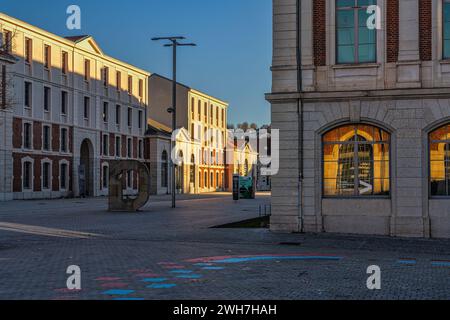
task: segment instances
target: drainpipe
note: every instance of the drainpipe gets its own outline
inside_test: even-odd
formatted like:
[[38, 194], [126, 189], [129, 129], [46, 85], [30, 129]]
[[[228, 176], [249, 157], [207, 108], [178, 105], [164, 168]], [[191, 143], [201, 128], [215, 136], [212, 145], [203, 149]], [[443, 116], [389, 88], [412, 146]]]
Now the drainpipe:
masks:
[[299, 170], [298, 193], [298, 203], [300, 223], [300, 232], [303, 233], [304, 231], [304, 223], [303, 200], [303, 190], [304, 168], [303, 152], [304, 148], [303, 135], [304, 119], [303, 108], [303, 104], [301, 96], [302, 88], [302, 70], [301, 47], [302, 38], [301, 31], [301, 24], [302, 20], [301, 16], [302, 12], [301, 7], [301, 0], [296, 1], [297, 20], [296, 18], [297, 28], [297, 48], [296, 52], [297, 70], [297, 91], [299, 96], [297, 100], [297, 109], [299, 117], [299, 150], [298, 154], [299, 164]]

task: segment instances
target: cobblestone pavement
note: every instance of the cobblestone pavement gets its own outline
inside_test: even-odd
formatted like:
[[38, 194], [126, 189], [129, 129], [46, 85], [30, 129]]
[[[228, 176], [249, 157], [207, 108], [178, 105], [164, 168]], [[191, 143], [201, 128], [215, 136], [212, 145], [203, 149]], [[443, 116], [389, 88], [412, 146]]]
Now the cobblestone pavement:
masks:
[[[19, 201], [0, 204], [0, 299], [123, 299], [127, 300], [140, 299], [450, 299], [450, 241], [398, 239], [323, 234], [319, 235], [274, 234], [265, 229], [214, 229], [210, 227], [259, 216], [259, 206], [271, 203], [268, 195], [259, 195], [257, 200], [243, 200], [235, 204], [228, 194], [211, 194], [197, 197], [182, 196], [177, 209], [173, 210], [167, 197], [155, 197], [139, 214], [113, 214], [106, 212], [106, 199], [82, 199], [43, 201]], [[66, 289], [66, 268], [72, 264], [81, 267], [82, 290], [73, 292]], [[367, 267], [371, 265], [379, 265], [382, 271], [382, 290], [372, 292], [366, 288]]]

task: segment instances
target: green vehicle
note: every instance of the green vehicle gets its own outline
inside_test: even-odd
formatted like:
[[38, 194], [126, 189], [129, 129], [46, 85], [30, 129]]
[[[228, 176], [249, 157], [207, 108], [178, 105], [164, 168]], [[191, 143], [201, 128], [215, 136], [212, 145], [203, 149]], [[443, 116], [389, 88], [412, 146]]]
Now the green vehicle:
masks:
[[243, 199], [255, 199], [254, 181], [253, 177], [240, 177], [239, 182], [239, 186], [240, 198]]

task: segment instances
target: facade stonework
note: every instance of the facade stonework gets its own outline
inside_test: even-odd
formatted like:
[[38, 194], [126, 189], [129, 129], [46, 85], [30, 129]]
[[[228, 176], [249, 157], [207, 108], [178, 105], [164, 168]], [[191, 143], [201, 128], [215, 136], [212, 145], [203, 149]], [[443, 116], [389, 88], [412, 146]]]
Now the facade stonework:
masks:
[[[450, 73], [448, 61], [443, 58], [442, 28], [443, 2], [410, 0], [404, 1], [377, 0], [382, 13], [382, 28], [373, 34], [376, 39], [371, 62], [338, 64], [337, 56], [345, 53], [337, 47], [340, 41], [335, 22], [337, 10], [359, 10], [357, 4], [351, 8], [337, 8], [335, 1], [328, 0], [323, 11], [319, 14], [317, 1], [274, 0], [274, 32], [273, 81], [272, 92], [266, 96], [272, 104], [272, 129], [280, 129], [280, 171], [272, 180], [272, 230], [282, 232], [333, 232], [415, 237], [450, 238], [450, 198], [446, 192], [447, 171], [444, 148], [448, 148], [443, 133], [450, 122]], [[320, 38], [314, 20], [325, 13], [326, 53], [326, 64], [317, 63], [315, 39]], [[298, 34], [296, 43], [288, 36]]]

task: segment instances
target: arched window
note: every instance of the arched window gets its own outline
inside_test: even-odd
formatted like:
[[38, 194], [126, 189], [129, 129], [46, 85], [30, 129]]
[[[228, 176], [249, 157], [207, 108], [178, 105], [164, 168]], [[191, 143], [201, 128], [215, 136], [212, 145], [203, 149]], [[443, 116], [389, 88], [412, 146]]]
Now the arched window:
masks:
[[167, 188], [168, 186], [168, 155], [166, 151], [163, 151], [161, 159], [161, 187], [163, 188]]
[[390, 196], [390, 167], [389, 163], [390, 139], [390, 135], [382, 129], [374, 126], [361, 124], [344, 126], [334, 129], [325, 134], [323, 138], [323, 186], [324, 196], [331, 197], [385, 196]]
[[446, 125], [434, 131], [430, 135], [430, 186], [431, 196], [450, 196], [450, 125]]

